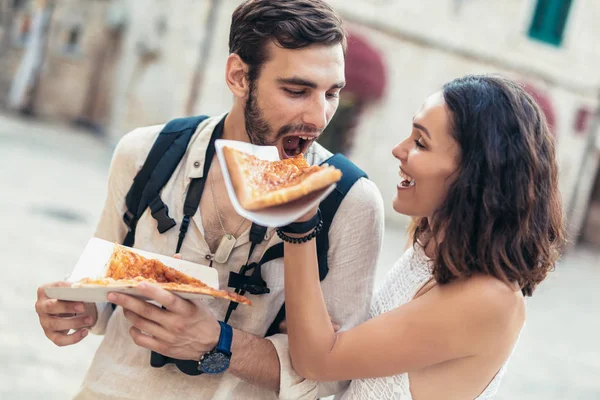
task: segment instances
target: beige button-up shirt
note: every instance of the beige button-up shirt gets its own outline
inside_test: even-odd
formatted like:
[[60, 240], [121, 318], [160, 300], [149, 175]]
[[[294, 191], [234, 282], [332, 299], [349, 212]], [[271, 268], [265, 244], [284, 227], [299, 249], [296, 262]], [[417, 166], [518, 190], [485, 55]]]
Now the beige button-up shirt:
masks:
[[[289, 356], [287, 335], [279, 334], [269, 337], [278, 354], [280, 365], [280, 389], [278, 393], [259, 388], [230, 374], [190, 376], [183, 374], [172, 363], [155, 369], [149, 365], [150, 351], [134, 344], [128, 332], [131, 325], [119, 307], [114, 311], [106, 304], [98, 304], [98, 321], [91, 331], [104, 336], [76, 399], [278, 399], [312, 399], [342, 392], [349, 382], [320, 383], [304, 379], [294, 372]], [[331, 318], [346, 330], [366, 320], [370, 305], [376, 265], [380, 250], [383, 232], [383, 207], [380, 193], [373, 183], [361, 178], [348, 193], [337, 212], [330, 229], [329, 273], [321, 285]], [[96, 233], [98, 238], [121, 243], [128, 229], [121, 219], [125, 210], [125, 196], [163, 125], [135, 129], [121, 139], [114, 153], [109, 173], [107, 199]], [[240, 305], [228, 321], [232, 327], [263, 337], [284, 302], [283, 281], [283, 258], [264, 264], [261, 274], [271, 290], [267, 295], [248, 295], [254, 306]], [[187, 152], [161, 194], [162, 200], [169, 206], [169, 215], [179, 223], [183, 216], [183, 204], [190, 179], [202, 177], [206, 152], [210, 137], [216, 125], [223, 116], [208, 119], [200, 125], [192, 138]], [[156, 222], [147, 209], [137, 224], [135, 243], [137, 248], [167, 255], [175, 254], [179, 229], [174, 228], [159, 235]], [[181, 250], [183, 259], [206, 265], [206, 256], [211, 254], [204, 237], [201, 217], [197, 211], [192, 220]], [[218, 271], [221, 288], [226, 288], [230, 271], [238, 272], [247, 259], [250, 245], [248, 230], [239, 237], [227, 264], [212, 263]], [[264, 242], [253, 251], [251, 262], [257, 262], [268, 248], [280, 241], [273, 229], [268, 229]], [[307, 154], [308, 163], [319, 164], [332, 154], [315, 143]], [[223, 320], [229, 303], [221, 299], [207, 299], [206, 302], [217, 318]]]

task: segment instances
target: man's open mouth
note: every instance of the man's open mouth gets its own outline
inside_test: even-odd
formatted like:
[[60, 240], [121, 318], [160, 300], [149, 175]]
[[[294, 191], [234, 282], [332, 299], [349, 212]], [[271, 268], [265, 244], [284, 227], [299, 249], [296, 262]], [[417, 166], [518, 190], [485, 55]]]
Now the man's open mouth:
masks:
[[315, 141], [317, 137], [315, 136], [295, 135], [297, 136], [288, 136], [283, 138], [283, 148], [286, 158], [294, 157], [300, 154], [305, 154], [309, 146]]

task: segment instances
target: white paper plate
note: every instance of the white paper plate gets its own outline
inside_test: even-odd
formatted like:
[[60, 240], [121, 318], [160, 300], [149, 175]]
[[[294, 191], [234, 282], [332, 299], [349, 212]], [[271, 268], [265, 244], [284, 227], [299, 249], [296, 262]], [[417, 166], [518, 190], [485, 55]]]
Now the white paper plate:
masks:
[[[67, 282], [76, 282], [84, 278], [98, 279], [105, 276], [108, 261], [113, 252], [114, 244], [98, 238], [91, 238], [80, 257]], [[130, 286], [120, 286], [77, 287], [49, 287], [44, 290], [48, 297], [62, 300], [92, 302], [102, 302], [107, 301], [106, 297], [109, 292], [117, 292], [140, 296], [136, 289]], [[159, 260], [164, 264], [199, 280], [211, 287], [217, 289], [219, 288], [218, 273], [215, 268], [141, 250], [130, 248], [134, 252], [147, 258]], [[208, 296], [201, 294], [172, 291], [185, 299], [200, 299]]]
[[223, 174], [229, 198], [236, 212], [241, 216], [260, 225], [271, 227], [281, 227], [293, 222], [308, 212], [328, 196], [335, 188], [337, 184], [333, 184], [328, 187], [315, 192], [295, 201], [278, 206], [268, 208], [263, 210], [251, 211], [244, 209], [239, 202], [233, 186], [223, 153], [223, 147], [227, 146], [253, 155], [260, 159], [271, 161], [280, 161], [278, 149], [274, 146], [257, 146], [249, 143], [237, 141], [219, 139], [215, 141], [216, 152]]

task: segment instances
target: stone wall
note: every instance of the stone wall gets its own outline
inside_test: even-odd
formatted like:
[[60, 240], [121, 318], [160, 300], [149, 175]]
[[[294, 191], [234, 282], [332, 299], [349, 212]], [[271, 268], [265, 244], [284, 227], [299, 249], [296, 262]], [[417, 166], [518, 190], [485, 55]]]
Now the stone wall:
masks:
[[485, 60], [498, 66], [514, 68], [594, 96], [600, 86], [600, 75], [597, 71], [600, 64], [600, 53], [597, 49], [597, 39], [600, 35], [600, 3], [593, 0], [573, 1], [566, 27], [563, 43], [559, 48], [530, 39], [527, 34], [537, 1], [507, 0], [427, 0], [413, 1], [391, 0], [366, 0], [362, 1], [328, 0], [343, 15], [345, 19], [402, 37], [425, 46], [442, 48], [447, 51]]

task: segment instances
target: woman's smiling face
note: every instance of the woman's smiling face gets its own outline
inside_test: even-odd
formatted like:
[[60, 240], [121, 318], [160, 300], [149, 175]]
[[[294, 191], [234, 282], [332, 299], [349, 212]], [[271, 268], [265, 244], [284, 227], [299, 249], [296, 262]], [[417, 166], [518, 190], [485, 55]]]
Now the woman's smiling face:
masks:
[[400, 182], [397, 186], [397, 193], [393, 201], [393, 207], [396, 212], [414, 217], [430, 217], [442, 203], [446, 197], [449, 187], [453, 180], [452, 175], [457, 171], [460, 152], [458, 144], [452, 134], [451, 117], [444, 100], [443, 93], [439, 91], [428, 98], [414, 117], [411, 134], [393, 149], [392, 154], [400, 161], [399, 170]]

